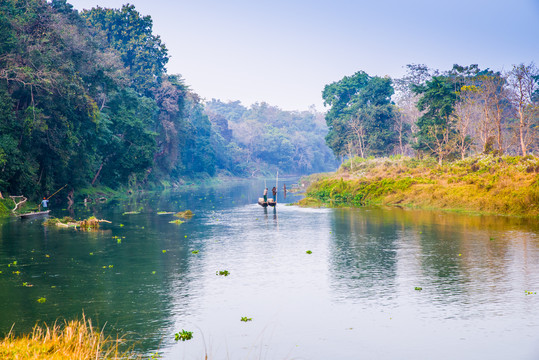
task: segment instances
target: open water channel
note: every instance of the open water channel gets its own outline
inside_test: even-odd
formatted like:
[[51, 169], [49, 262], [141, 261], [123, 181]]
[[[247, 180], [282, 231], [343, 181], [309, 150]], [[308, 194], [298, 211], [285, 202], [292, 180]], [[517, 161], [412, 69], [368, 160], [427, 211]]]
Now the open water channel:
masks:
[[[265, 182], [251, 181], [193, 190], [134, 196], [127, 201], [76, 207], [74, 218], [96, 217], [113, 221], [95, 233], [42, 226], [42, 220], [0, 219], [0, 335], [7, 334], [15, 323], [14, 332], [28, 332], [38, 320], [51, 324], [56, 320], [79, 318], [84, 314], [106, 330], [135, 340], [135, 349], [149, 355], [158, 351], [164, 359], [246, 359], [504, 359], [539, 360], [539, 223], [516, 219], [387, 208], [339, 209], [305, 209], [284, 204], [298, 200], [293, 194], [278, 193], [278, 209], [264, 209], [256, 204]], [[170, 223], [172, 215], [158, 215], [158, 211], [176, 211], [191, 209], [196, 216], [180, 225]], [[173, 335], [183, 329], [193, 332], [193, 340], [176, 342]], [[67, 212], [55, 209], [53, 215], [64, 216]], [[227, 269], [229, 276], [215, 274]], [[252, 318], [247, 322], [239, 321], [243, 317]], [[138, 210], [141, 214], [123, 214]]]

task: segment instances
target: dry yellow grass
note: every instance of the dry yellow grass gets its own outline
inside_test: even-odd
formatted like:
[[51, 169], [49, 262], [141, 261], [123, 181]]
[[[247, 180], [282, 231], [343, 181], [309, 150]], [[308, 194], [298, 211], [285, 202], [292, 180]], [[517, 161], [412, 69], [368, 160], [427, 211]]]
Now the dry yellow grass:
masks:
[[122, 359], [141, 358], [137, 356], [132, 356], [128, 353], [119, 351], [118, 346], [121, 341], [103, 337], [101, 332], [95, 329], [91, 321], [83, 316], [82, 320], [65, 321], [61, 324], [55, 323], [52, 327], [36, 325], [30, 335], [15, 336], [10, 332], [0, 343], [0, 359], [21, 360], [40, 360], [44, 359], [57, 360], [90, 359]]

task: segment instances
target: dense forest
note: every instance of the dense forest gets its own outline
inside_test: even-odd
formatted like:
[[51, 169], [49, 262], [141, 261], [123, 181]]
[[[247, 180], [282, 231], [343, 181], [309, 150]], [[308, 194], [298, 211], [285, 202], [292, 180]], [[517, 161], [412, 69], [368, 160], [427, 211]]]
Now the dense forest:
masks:
[[536, 66], [532, 63], [515, 65], [506, 73], [480, 68], [476, 65], [465, 66], [455, 65], [448, 71], [433, 70], [424, 65], [410, 64], [404, 77], [393, 80], [387, 77], [373, 77], [362, 71], [325, 86], [323, 93], [324, 102], [331, 107], [326, 116], [329, 132], [325, 140], [336, 155], [351, 157], [385, 156], [397, 154], [435, 157], [440, 165], [446, 160], [459, 159], [480, 153], [499, 155], [505, 154], [526, 156], [539, 150], [539, 72]]
[[253, 176], [268, 170], [273, 173], [277, 170], [281, 170], [289, 174], [304, 174], [332, 170], [338, 165], [335, 157], [325, 143], [324, 138], [328, 131], [323, 114], [317, 112], [313, 110], [300, 112], [284, 111], [264, 103], [252, 105], [248, 110], [237, 101], [225, 103], [214, 99], [206, 104], [206, 111], [211, 121], [219, 130], [220, 137], [215, 137], [215, 149], [218, 163], [225, 164], [224, 168], [245, 176]]
[[0, 2], [0, 192], [34, 197], [51, 193], [65, 184], [76, 190], [91, 186], [131, 187], [178, 183], [187, 178], [196, 179], [222, 174], [236, 176], [257, 176], [280, 169], [283, 173], [296, 174], [334, 168], [335, 159], [323, 141], [327, 130], [322, 115], [311, 112], [286, 112], [265, 104], [257, 104], [248, 109], [236, 102], [226, 104], [213, 100], [207, 104], [187, 86], [181, 75], [167, 74], [168, 51], [158, 35], [152, 34], [152, 17], [140, 15], [133, 5], [125, 5], [120, 9], [95, 8], [79, 12], [64, 0], [7, 0]]

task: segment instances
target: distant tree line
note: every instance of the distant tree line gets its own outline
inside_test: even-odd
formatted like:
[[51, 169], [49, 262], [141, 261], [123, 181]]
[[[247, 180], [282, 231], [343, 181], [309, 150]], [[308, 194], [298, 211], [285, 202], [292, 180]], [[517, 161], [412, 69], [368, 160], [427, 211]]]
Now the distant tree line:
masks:
[[326, 86], [322, 94], [326, 105], [331, 106], [325, 117], [329, 130], [325, 141], [337, 156], [371, 156], [399, 154], [435, 157], [441, 165], [442, 161], [462, 158], [476, 153], [525, 155], [539, 151], [539, 72], [536, 66], [532, 63], [515, 65], [510, 71], [504, 73], [487, 69], [481, 69], [476, 65], [465, 66], [455, 65], [448, 71], [433, 70], [424, 65], [407, 64], [407, 74], [399, 79], [372, 77], [361, 71]]
[[[315, 115], [288, 113], [266, 106], [258, 111], [243, 108], [243, 114], [253, 113], [250, 117], [238, 119], [220, 118], [216, 109], [206, 112], [204, 103], [185, 83], [181, 76], [167, 73], [168, 51], [159, 36], [153, 34], [151, 17], [139, 14], [133, 5], [125, 5], [120, 9], [95, 8], [79, 12], [64, 0], [5, 0], [0, 3], [0, 192], [33, 196], [48, 194], [66, 183], [73, 189], [99, 185], [116, 188], [123, 185], [133, 186], [176, 182], [183, 177], [209, 177], [221, 172], [234, 175], [251, 175], [270, 166], [293, 172], [318, 170], [328, 159], [313, 148], [322, 144], [324, 124], [313, 125], [307, 130], [299, 128], [315, 119]], [[283, 126], [272, 125], [279, 117], [298, 122], [289, 134]], [[256, 134], [247, 126], [240, 121], [250, 121], [261, 131]], [[291, 140], [302, 139], [304, 135], [304, 145], [292, 145]]]
[[337, 165], [336, 159], [329, 148], [324, 144], [324, 138], [327, 133], [327, 127], [322, 113], [316, 112], [312, 107], [310, 111], [284, 111], [275, 106], [271, 106], [266, 103], [257, 103], [248, 108], [241, 105], [239, 101], [225, 103], [218, 100], [213, 99], [206, 103], [206, 111], [215, 129], [216, 136], [212, 137], [216, 151], [217, 162], [223, 168], [234, 174], [249, 176], [261, 175], [265, 173], [274, 173], [278, 170], [286, 174], [302, 174], [334, 170]]

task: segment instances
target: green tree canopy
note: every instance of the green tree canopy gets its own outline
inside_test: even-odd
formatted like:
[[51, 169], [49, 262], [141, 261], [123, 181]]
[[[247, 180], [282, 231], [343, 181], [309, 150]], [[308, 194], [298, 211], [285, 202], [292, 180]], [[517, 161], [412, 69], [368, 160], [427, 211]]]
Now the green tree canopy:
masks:
[[362, 71], [360, 71], [351, 76], [346, 76], [341, 80], [325, 86], [322, 95], [325, 105], [329, 105], [330, 109], [326, 115], [326, 120], [329, 131], [326, 137], [326, 142], [336, 155], [341, 155], [357, 151], [362, 155], [370, 154], [375, 155], [390, 154], [397, 141], [394, 130], [395, 124], [395, 117], [394, 108], [391, 102], [391, 97], [394, 93], [391, 78], [372, 77]]

